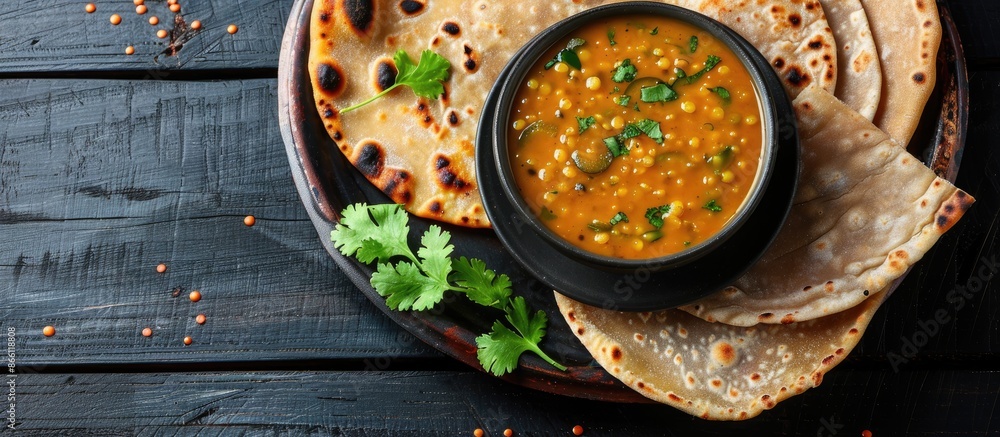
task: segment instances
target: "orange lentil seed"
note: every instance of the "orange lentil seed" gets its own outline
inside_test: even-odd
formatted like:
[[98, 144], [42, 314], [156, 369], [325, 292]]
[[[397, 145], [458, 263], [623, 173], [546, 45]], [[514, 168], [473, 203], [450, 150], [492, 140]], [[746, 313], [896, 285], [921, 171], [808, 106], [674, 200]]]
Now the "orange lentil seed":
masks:
[[121, 24], [122, 20], [121, 16], [117, 14], [114, 14], [110, 16], [110, 22], [112, 25], [116, 25]]
[[197, 30], [201, 28], [202, 26], [202, 22], [201, 24], [200, 20], [195, 20], [190, 24], [190, 28], [194, 30]]
[[873, 433], [869, 430], [863, 430], [861, 434], [862, 434], [862, 437], [872, 437]]
[[153, 332], [152, 333], [152, 329], [148, 327], [145, 327], [141, 332], [144, 337], [151, 337]]
[[85, 7], [85, 11], [88, 13], [92, 13], [96, 11], [96, 5], [93, 3], [88, 3]]
[[573, 435], [578, 436], [582, 435], [584, 431], [582, 426], [578, 425], [577, 425], [572, 428], [572, 431]]
[[184, 337], [183, 340], [184, 345], [190, 345], [193, 343], [193, 339], [190, 337]]
[[200, 324], [204, 324], [206, 322], [207, 318], [204, 314], [198, 314], [195, 319], [196, 323]]
[[249, 215], [244, 218], [243, 223], [247, 226], [249, 227], [254, 226], [255, 222], [255, 217], [251, 215]]
[[473, 433], [474, 437], [482, 437], [484, 436], [484, 432], [482, 429], [478, 428], [476, 429], [475, 429]]
[[156, 266], [156, 272], [161, 273], [162, 273], [166, 272], [167, 268], [167, 267], [165, 264], [161, 263]]
[[512, 437], [514, 433], [512, 429], [508, 428], [509, 429], [505, 429], [503, 433], [505, 437]]
[[175, 12], [175, 13], [179, 12], [181, 8], [179, 4], [175, 3], [174, 3], [169, 6], [170, 11]]
[[159, 22], [159, 21], [158, 17], [154, 16], [151, 16], [149, 19], [149, 24], [153, 25], [157, 25]]
[[178, 0], [167, 0], [167, 4], [170, 5], [177, 3]]
[[50, 325], [49, 326], [45, 326], [42, 331], [43, 335], [47, 337], [51, 337], [55, 335], [56, 331], [54, 327]]
[[135, 53], [135, 50], [133, 46], [128, 46], [127, 48], [126, 46], [125, 52], [127, 55], [131, 55]]
[[134, 5], [139, 6], [144, 4], [144, 0], [133, 0]]
[[166, 30], [163, 29], [159, 29], [156, 34], [158, 38], [163, 38], [167, 37], [168, 33]]
[[189, 294], [189, 298], [192, 302], [196, 302], [200, 301], [202, 296], [200, 292], [196, 290], [194, 290]]
[[142, 15], [146, 13], [148, 9], [147, 8], [145, 5], [141, 5], [136, 6], [136, 13], [140, 15]]
[[230, 24], [227, 28], [227, 32], [230, 34], [235, 34], [240, 29], [234, 24]]

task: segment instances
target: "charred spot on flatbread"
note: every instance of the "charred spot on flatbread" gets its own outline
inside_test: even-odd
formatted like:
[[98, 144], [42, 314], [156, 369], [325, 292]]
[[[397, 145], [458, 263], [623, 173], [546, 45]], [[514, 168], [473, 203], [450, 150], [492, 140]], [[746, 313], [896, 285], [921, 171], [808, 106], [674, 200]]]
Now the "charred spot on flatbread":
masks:
[[437, 182], [445, 191], [466, 192], [473, 188], [473, 184], [459, 175], [457, 171], [453, 168], [451, 160], [446, 156], [442, 154], [437, 154], [434, 159], [434, 164], [437, 176]]
[[419, 14], [424, 11], [425, 5], [422, 1], [410, 0], [402, 0], [399, 4], [400, 10], [406, 15], [410, 16], [414, 16]]
[[[382, 190], [388, 196], [397, 203], [407, 205], [412, 201], [413, 179], [411, 174], [406, 170], [393, 169], [393, 171], [386, 173], [381, 180], [376, 183]], [[382, 181], [382, 186], [377, 183]]]
[[786, 81], [794, 87], [799, 88], [808, 83], [809, 79], [808, 74], [802, 71], [796, 66], [790, 66], [784, 76]]
[[388, 58], [383, 58], [378, 60], [373, 71], [373, 80], [376, 90], [380, 92], [394, 85], [398, 72], [393, 61]]
[[452, 21], [447, 21], [442, 24], [441, 29], [446, 34], [456, 37], [460, 36], [461, 32], [461, 28], [458, 24]]
[[370, 36], [374, 27], [374, 23], [377, 12], [375, 0], [341, 0], [340, 7], [347, 22], [353, 31], [360, 36]]
[[358, 169], [370, 179], [379, 177], [384, 169], [385, 161], [384, 149], [378, 143], [372, 142], [365, 142], [360, 146], [355, 162]]
[[335, 98], [343, 92], [346, 85], [345, 77], [341, 68], [331, 62], [325, 62], [318, 65], [316, 72], [317, 88], [321, 90], [325, 93], [327, 98]]

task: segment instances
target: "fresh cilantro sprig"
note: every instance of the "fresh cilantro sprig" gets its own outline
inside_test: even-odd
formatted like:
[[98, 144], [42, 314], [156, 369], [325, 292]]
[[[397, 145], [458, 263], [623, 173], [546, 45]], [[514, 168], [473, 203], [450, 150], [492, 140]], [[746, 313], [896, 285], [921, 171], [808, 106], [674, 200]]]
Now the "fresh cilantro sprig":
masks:
[[631, 62], [631, 60], [626, 58], [621, 63], [613, 72], [611, 78], [615, 83], [631, 82], [635, 79], [638, 72], [636, 67]]
[[430, 50], [424, 50], [421, 54], [418, 64], [414, 64], [405, 51], [400, 48], [393, 57], [397, 72], [394, 84], [381, 92], [364, 101], [341, 110], [341, 115], [364, 106], [379, 98], [400, 86], [407, 86], [419, 97], [434, 99], [444, 93], [443, 81], [447, 80], [449, 76], [450, 62], [442, 56]]
[[640, 91], [640, 99], [644, 102], [649, 103], [674, 101], [678, 99], [678, 94], [665, 83], [660, 83], [653, 86], [641, 88]]
[[385, 297], [387, 306], [394, 310], [409, 310], [420, 311], [432, 308], [442, 300], [446, 291], [462, 293], [472, 302], [504, 311], [505, 318], [513, 330], [499, 320], [493, 323], [491, 331], [476, 338], [477, 356], [485, 370], [499, 376], [512, 371], [523, 353], [531, 351], [553, 366], [561, 370], [567, 369], [545, 354], [538, 345], [546, 333], [547, 318], [543, 310], [532, 314], [523, 297], [512, 297], [512, 284], [508, 276], [489, 270], [483, 261], [464, 257], [456, 258], [450, 257], [455, 247], [449, 243], [450, 233], [433, 224], [421, 237], [421, 247], [414, 253], [407, 243], [409, 231], [407, 213], [397, 204], [374, 205], [355, 204], [343, 209], [341, 221], [331, 233], [331, 239], [338, 250], [346, 256], [353, 256], [363, 263], [377, 263], [376, 272], [372, 275], [371, 283], [376, 292]]
[[693, 74], [688, 75], [684, 78], [685, 84], [690, 84], [696, 81], [703, 75], [712, 69], [721, 62], [721, 58], [717, 56], [713, 55], [709, 55], [706, 61], [705, 61], [703, 69]]
[[587, 117], [583, 117], [575, 116], [578, 123], [578, 133], [581, 134], [596, 123], [595, 117], [591, 116]]
[[723, 208], [719, 205], [718, 205], [716, 200], [712, 199], [703, 206], [703, 208], [708, 210], [714, 213], [721, 212]]
[[719, 86], [712, 88], [708, 88], [709, 91], [714, 93], [718, 95], [722, 99], [725, 104], [731, 103], [731, 94], [726, 88]]
[[658, 229], [662, 228], [664, 224], [663, 216], [669, 213], [671, 209], [671, 205], [667, 204], [665, 205], [661, 205], [656, 207], [648, 208], [645, 214], [645, 217], [651, 225]]

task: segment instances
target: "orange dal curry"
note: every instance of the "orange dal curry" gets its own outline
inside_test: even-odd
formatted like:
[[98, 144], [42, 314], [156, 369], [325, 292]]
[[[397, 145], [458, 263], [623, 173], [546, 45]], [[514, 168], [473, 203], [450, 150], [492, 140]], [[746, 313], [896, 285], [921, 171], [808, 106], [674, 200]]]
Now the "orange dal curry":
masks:
[[580, 248], [605, 256], [630, 259], [653, 258], [679, 252], [716, 234], [740, 207], [753, 183], [760, 161], [762, 134], [758, 102], [751, 77], [738, 58], [724, 43], [692, 25], [663, 17], [617, 17], [584, 26], [542, 58], [528, 73], [511, 109], [509, 151], [515, 180], [526, 203], [550, 230]]

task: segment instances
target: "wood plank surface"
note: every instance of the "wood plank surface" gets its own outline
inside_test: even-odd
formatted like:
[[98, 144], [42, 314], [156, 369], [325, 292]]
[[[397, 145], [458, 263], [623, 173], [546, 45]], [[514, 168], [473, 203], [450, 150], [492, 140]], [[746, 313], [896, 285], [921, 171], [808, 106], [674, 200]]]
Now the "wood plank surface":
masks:
[[470, 435], [478, 427], [491, 436], [499, 436], [509, 427], [518, 436], [570, 436], [573, 425], [583, 426], [586, 436], [712, 436], [743, 435], [856, 436], [867, 429], [877, 436], [909, 435], [922, 436], [952, 435], [959, 428], [963, 436], [989, 435], [997, 429], [992, 417], [997, 413], [1000, 388], [1000, 371], [925, 371], [837, 370], [827, 375], [824, 385], [777, 405], [749, 422], [712, 422], [698, 419], [662, 404], [618, 404], [580, 400], [535, 392], [473, 372], [246, 372], [122, 374], [16, 374], [16, 418], [19, 435], [257, 435], [440, 436]]
[[[19, 329], [23, 362], [38, 364], [270, 360], [438, 356], [382, 315], [350, 283], [324, 251], [294, 189], [277, 126], [274, 79], [224, 82], [7, 80], [0, 83], [8, 91], [0, 100], [0, 125], [17, 127], [0, 133], [0, 314], [3, 326]], [[50, 339], [38, 335], [43, 326], [54, 325], [59, 333]], [[204, 297], [192, 304], [186, 292], [197, 289]], [[250, 213], [258, 219], [254, 227], [245, 226], [242, 219]], [[193, 317], [204, 312], [210, 322], [197, 326]], [[139, 335], [144, 326], [154, 329], [150, 339]], [[169, 266], [164, 275], [154, 271], [159, 262]], [[187, 348], [180, 341], [190, 335], [195, 343]], [[185, 290], [178, 298], [171, 295], [177, 286]]]
[[[77, 0], [15, 0], [4, 2], [4, 11], [0, 13], [0, 29], [4, 30], [0, 42], [0, 74], [65, 72], [72, 71], [131, 73], [126, 75], [156, 79], [177, 70], [211, 70], [260, 69], [269, 71], [270, 77], [275, 77], [280, 43], [292, 0], [203, 0], [183, 2], [180, 13], [170, 12], [166, 1], [148, 1], [146, 14], [138, 15], [131, 1], [94, 1], [98, 10], [90, 15], [83, 10], [86, 2]], [[115, 27], [108, 18], [113, 14], [121, 15], [123, 21]], [[240, 30], [231, 36], [226, 30], [229, 24], [236, 24]], [[203, 27], [197, 31], [190, 28], [190, 22], [200, 20]], [[171, 33], [167, 38], [158, 38], [156, 32], [162, 28]], [[148, 20], [153, 15], [159, 19], [159, 25], [150, 25]], [[135, 54], [127, 55], [124, 50], [130, 45], [135, 48]]]

